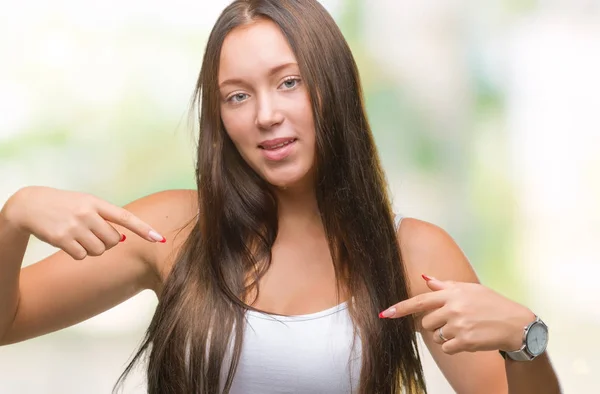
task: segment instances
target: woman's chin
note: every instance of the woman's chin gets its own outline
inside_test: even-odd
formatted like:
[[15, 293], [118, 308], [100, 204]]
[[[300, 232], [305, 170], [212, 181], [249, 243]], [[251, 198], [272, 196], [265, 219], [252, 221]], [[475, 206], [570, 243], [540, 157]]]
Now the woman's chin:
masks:
[[274, 179], [270, 180], [267, 180], [270, 185], [277, 189], [284, 190], [291, 188], [292, 188], [300, 183], [296, 180], [292, 179]]
[[292, 188], [296, 188], [307, 184], [308, 178], [308, 173], [304, 171], [304, 172], [291, 173], [283, 174], [277, 174], [276, 177], [274, 173], [264, 177], [264, 178], [269, 184], [278, 189], [283, 190]]

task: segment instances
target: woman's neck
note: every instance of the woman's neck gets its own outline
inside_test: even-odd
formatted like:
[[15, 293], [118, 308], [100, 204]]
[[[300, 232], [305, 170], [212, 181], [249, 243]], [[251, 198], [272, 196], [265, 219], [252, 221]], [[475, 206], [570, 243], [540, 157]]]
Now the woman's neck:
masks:
[[278, 189], [275, 191], [278, 202], [279, 234], [283, 236], [291, 235], [294, 236], [307, 231], [324, 233], [319, 209], [314, 188], [310, 187], [302, 188], [298, 187], [294, 188], [289, 187], [284, 189]]

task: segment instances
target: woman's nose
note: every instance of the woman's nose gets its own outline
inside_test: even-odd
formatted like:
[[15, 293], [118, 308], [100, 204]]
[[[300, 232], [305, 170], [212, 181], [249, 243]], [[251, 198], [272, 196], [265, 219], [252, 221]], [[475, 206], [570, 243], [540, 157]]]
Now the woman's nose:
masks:
[[259, 128], [264, 129], [269, 129], [283, 121], [283, 116], [281, 112], [277, 106], [277, 101], [273, 97], [267, 96], [262, 96], [258, 101], [258, 105], [256, 117], [256, 124]]

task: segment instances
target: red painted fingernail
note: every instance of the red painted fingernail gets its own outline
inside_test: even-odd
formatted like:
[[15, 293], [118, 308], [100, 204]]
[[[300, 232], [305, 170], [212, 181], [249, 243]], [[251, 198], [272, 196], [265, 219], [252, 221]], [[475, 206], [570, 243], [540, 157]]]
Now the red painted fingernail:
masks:
[[433, 278], [430, 277], [424, 274], [422, 274], [422, 278], [427, 281], [429, 281], [433, 279]]
[[125, 233], [124, 235], [123, 233], [119, 242], [124, 242], [126, 239]]
[[148, 234], [150, 239], [156, 242], [165, 243], [166, 241], [165, 237], [161, 235], [154, 230], [150, 230]]
[[389, 318], [393, 317], [396, 313], [396, 309], [395, 307], [391, 307], [381, 312], [379, 315], [380, 318]]

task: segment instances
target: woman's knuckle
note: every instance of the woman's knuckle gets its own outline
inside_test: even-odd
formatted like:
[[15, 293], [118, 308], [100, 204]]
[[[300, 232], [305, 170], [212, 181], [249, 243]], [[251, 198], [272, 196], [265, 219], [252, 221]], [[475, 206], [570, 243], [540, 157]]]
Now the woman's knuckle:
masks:
[[462, 339], [462, 341], [466, 349], [472, 349], [476, 346], [477, 340], [476, 342], [476, 337], [472, 331], [467, 331], [463, 334]]
[[90, 206], [86, 204], [85, 205], [81, 205], [77, 207], [74, 211], [74, 216], [79, 219], [84, 219], [88, 217], [92, 214], [92, 210]]
[[69, 238], [70, 233], [69, 232], [66, 228], [62, 228], [56, 231], [55, 231], [48, 235], [48, 240], [53, 244], [58, 244], [66, 242]]
[[82, 260], [86, 258], [87, 256], [87, 252], [84, 250], [79, 250], [72, 252], [71, 255], [74, 259], [78, 260]]
[[106, 249], [103, 244], [101, 245], [96, 245], [88, 249], [88, 254], [92, 256], [99, 256], [103, 254], [106, 250]]
[[120, 219], [123, 223], [127, 223], [131, 221], [132, 215], [129, 211], [125, 210], [122, 210], [119, 215]]
[[105, 243], [106, 249], [109, 249], [114, 247], [119, 244], [120, 238], [121, 237], [117, 237], [111, 236]]
[[424, 296], [422, 294], [420, 295], [415, 296], [414, 301], [417, 308], [420, 309], [424, 306], [425, 300]]
[[464, 311], [464, 307], [461, 303], [457, 302], [450, 304], [449, 309], [450, 313], [454, 316], [460, 316], [462, 315]]
[[459, 331], [465, 331], [468, 329], [468, 325], [466, 321], [467, 320], [460, 318], [462, 319], [456, 319], [453, 323], [454, 327]]
[[422, 318], [421, 324], [422, 328], [428, 331], [432, 331], [437, 327], [433, 327], [431, 321], [424, 318], [423, 320]]
[[71, 218], [66, 220], [63, 224], [59, 230], [65, 236], [71, 236], [75, 234], [81, 230], [82, 224], [82, 223], [79, 217], [73, 217]]

